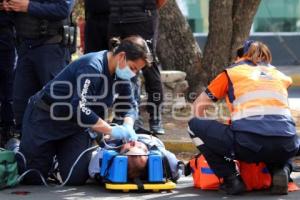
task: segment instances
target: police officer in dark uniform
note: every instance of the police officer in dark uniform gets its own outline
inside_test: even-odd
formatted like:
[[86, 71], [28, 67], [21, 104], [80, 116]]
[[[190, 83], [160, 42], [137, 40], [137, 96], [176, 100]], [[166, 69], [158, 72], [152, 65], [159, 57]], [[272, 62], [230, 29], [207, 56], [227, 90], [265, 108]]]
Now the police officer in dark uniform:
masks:
[[4, 8], [8, 11], [15, 11], [14, 17], [17, 37], [17, 45], [18, 59], [15, 77], [13, 97], [14, 104], [13, 105], [17, 128], [21, 128], [23, 116], [28, 99], [39, 90], [59, 72], [67, 65], [68, 52], [67, 48], [63, 45], [64, 36], [64, 22], [70, 15], [75, 0], [4, 0]]
[[88, 53], [108, 49], [108, 30], [109, 10], [110, 12], [109, 4], [109, 0], [100, 0], [102, 1], [94, 0], [86, 0], [84, 1], [85, 5], [85, 21], [86, 19], [85, 28], [85, 46], [84, 53]]
[[12, 105], [12, 98], [13, 76], [13, 69], [15, 61], [16, 56], [15, 51], [13, 23], [11, 17], [9, 13], [3, 10], [2, 3], [1, 1], [0, 6], [0, 102], [1, 106], [0, 111], [1, 115], [0, 120], [1, 118], [1, 133], [0, 137], [1, 147], [6, 142], [12, 131], [14, 124], [13, 112]]
[[[109, 0], [110, 4], [109, 33], [108, 32], [109, 37], [119, 37], [123, 38], [129, 35], [134, 35], [134, 34], [142, 36], [145, 39], [151, 41], [151, 45], [149, 45], [154, 55], [155, 55], [155, 50], [157, 38], [158, 22], [157, 0], [129, 0], [125, 1], [121, 0]], [[143, 75], [145, 79], [145, 88], [148, 95], [148, 101], [147, 110], [150, 116], [149, 123], [151, 131], [156, 134], [164, 134], [164, 130], [162, 125], [161, 116], [161, 105], [163, 101], [163, 97], [162, 84], [159, 69], [155, 58], [151, 67], [143, 70]]]

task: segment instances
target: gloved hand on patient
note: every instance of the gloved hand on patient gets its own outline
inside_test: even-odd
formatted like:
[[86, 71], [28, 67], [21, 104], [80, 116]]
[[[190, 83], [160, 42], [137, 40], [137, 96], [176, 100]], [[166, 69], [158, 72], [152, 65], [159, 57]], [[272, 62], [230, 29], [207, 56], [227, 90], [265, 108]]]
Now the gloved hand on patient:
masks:
[[137, 136], [132, 126], [128, 124], [124, 123], [123, 125], [117, 125], [112, 127], [112, 129], [111, 136], [115, 139], [124, 139], [128, 141], [135, 141], [137, 140]]

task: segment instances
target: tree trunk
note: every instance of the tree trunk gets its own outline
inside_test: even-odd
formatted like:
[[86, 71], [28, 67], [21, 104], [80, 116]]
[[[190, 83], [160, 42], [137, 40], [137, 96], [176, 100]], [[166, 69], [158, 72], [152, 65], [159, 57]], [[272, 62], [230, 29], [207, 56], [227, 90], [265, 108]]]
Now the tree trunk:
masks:
[[[228, 65], [229, 58], [231, 55], [230, 47], [231, 43], [232, 29], [233, 24], [232, 23], [232, 9], [233, 4], [232, 0], [210, 0], [209, 5], [209, 32], [206, 44], [204, 49], [203, 60], [202, 65], [206, 72], [208, 72], [209, 78], [208, 76], [208, 81], [212, 81], [210, 80], [217, 75], [224, 66]], [[208, 85], [208, 82], [204, 83]]]
[[233, 9], [233, 29], [231, 43], [231, 57], [230, 61], [232, 62], [236, 56], [236, 49], [242, 45], [243, 43], [249, 36], [253, 19], [257, 11], [258, 7], [260, 3], [260, 0], [234, 0]]
[[159, 34], [157, 46], [157, 54], [163, 69], [169, 70], [171, 69], [185, 71], [187, 74], [187, 79], [190, 87], [189, 92], [201, 92], [213, 78], [232, 62], [235, 57], [237, 47], [241, 46], [244, 40], [248, 38], [252, 22], [261, 0], [209, 0], [209, 32], [202, 59], [201, 51], [188, 24], [178, 7], [175, 0], [168, 0], [167, 4], [160, 10], [160, 17]]
[[243, 42], [248, 38], [253, 20], [261, 0], [210, 0], [209, 9], [209, 32], [207, 42], [205, 46], [204, 51], [202, 63], [203, 67], [208, 74], [208, 81], [210, 81], [227, 66], [234, 61], [234, 59], [236, 56], [236, 49], [243, 44]]
[[187, 73], [187, 80], [189, 84], [189, 91], [196, 91], [200, 83], [207, 79], [207, 74], [203, 70], [201, 66], [201, 51], [195, 39], [187, 21], [181, 12], [175, 0], [169, 0], [164, 7], [160, 9], [159, 35], [157, 45], [156, 51], [159, 59], [164, 70], [179, 70], [183, 71]]

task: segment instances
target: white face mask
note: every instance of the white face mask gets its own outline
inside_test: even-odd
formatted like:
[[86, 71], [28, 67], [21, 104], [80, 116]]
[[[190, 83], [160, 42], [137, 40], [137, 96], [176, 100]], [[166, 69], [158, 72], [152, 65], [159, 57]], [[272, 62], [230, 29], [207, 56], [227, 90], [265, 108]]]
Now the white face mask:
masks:
[[126, 66], [125, 67], [121, 69], [119, 65], [119, 62], [118, 62], [116, 70], [116, 75], [120, 78], [124, 80], [129, 80], [135, 76], [137, 75], [130, 69], [130, 68], [126, 62]]

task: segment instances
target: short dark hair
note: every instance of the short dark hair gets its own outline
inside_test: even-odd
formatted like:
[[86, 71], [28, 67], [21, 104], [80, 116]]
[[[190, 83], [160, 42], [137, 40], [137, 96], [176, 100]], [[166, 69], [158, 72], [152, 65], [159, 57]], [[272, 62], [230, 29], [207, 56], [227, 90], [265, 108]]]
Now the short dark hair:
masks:
[[133, 61], [138, 59], [142, 59], [146, 62], [146, 66], [150, 66], [153, 60], [152, 55], [148, 46], [145, 40], [140, 36], [136, 35], [132, 35], [132, 36], [127, 37], [122, 40], [119, 39], [121, 38], [117, 38], [115, 37], [110, 39], [109, 47], [111, 52], [115, 55], [123, 51], [125, 52], [127, 61], [128, 60], [132, 60]]
[[[147, 163], [148, 157], [146, 156], [140, 155], [142, 156], [136, 156], [130, 155], [132, 156], [128, 156], [128, 178], [130, 179], [134, 179], [140, 177], [145, 171]], [[146, 162], [143, 162], [144, 161]]]

